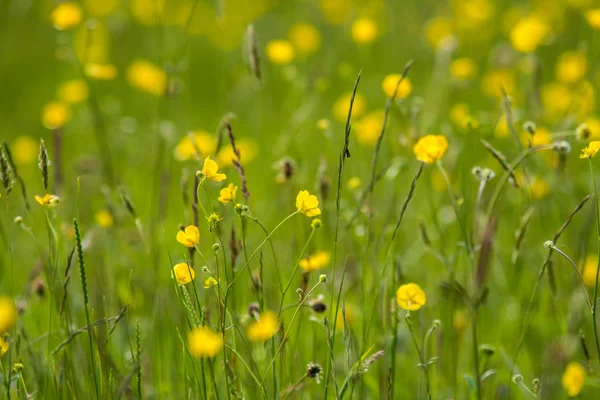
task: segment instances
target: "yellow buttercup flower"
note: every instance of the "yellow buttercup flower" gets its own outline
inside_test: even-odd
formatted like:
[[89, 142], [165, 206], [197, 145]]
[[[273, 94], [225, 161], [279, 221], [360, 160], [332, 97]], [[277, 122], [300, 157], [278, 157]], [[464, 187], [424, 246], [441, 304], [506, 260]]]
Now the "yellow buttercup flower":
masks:
[[539, 178], [535, 178], [530, 181], [529, 188], [533, 199], [538, 200], [543, 198], [547, 196], [551, 189], [549, 183], [545, 180]]
[[232, 183], [230, 183], [227, 187], [220, 190], [220, 195], [218, 199], [218, 201], [224, 204], [230, 203], [230, 202], [234, 201], [236, 193], [238, 189], [239, 188]]
[[582, 149], [582, 154], [580, 155], [580, 159], [587, 158], [591, 158], [595, 156], [596, 154], [600, 149], [600, 141], [593, 141], [589, 143], [589, 144], [586, 148]]
[[567, 366], [564, 373], [562, 377], [562, 385], [564, 389], [569, 397], [574, 397], [578, 395], [582, 390], [585, 384], [586, 373], [584, 367], [580, 364], [576, 362], [570, 362]]
[[413, 152], [418, 160], [428, 164], [436, 162], [442, 159], [448, 148], [448, 142], [445, 136], [441, 135], [430, 135], [432, 134], [421, 137], [413, 147]]
[[89, 92], [88, 87], [85, 81], [81, 79], [75, 79], [63, 83], [58, 87], [57, 92], [57, 97], [62, 101], [69, 104], [76, 104], [85, 101], [88, 97]]
[[356, 122], [355, 127], [355, 134], [359, 143], [367, 145], [374, 145], [377, 141], [381, 133], [384, 116], [384, 110], [377, 110], [367, 114]]
[[504, 88], [509, 95], [513, 94], [515, 86], [515, 80], [514, 73], [508, 69], [495, 69], [487, 72], [481, 79], [481, 88], [484, 93], [491, 97], [502, 98], [502, 92], [501, 88]]
[[42, 122], [45, 127], [49, 129], [55, 129], [59, 128], [63, 126], [70, 121], [72, 115], [70, 110], [68, 106], [64, 103], [60, 102], [51, 102], [44, 106], [42, 113]]
[[[336, 100], [333, 106], [333, 113], [336, 119], [340, 122], [345, 123], [347, 119], [348, 112], [352, 95], [351, 93], [346, 93]], [[356, 93], [354, 100], [352, 112], [352, 117], [357, 118], [361, 116], [365, 112], [366, 108], [366, 101], [364, 97], [360, 94]]]
[[206, 178], [213, 181], [218, 182], [222, 181], [226, 179], [226, 175], [222, 173], [218, 173], [218, 168], [219, 170], [218, 164], [209, 157], [206, 157], [202, 171], [202, 172]]
[[113, 225], [114, 221], [114, 219], [112, 215], [109, 211], [105, 210], [101, 210], [96, 213], [95, 218], [96, 223], [100, 226], [104, 228], [107, 228]]
[[290, 29], [288, 33], [288, 37], [290, 41], [301, 54], [310, 54], [315, 52], [321, 47], [321, 34], [313, 25], [306, 23], [295, 23]]
[[436, 49], [445, 43], [451, 38], [453, 33], [452, 20], [448, 18], [439, 17], [435, 17], [427, 22], [425, 25], [425, 36], [428, 42], [432, 48]]
[[549, 28], [545, 21], [535, 15], [530, 15], [520, 20], [512, 29], [510, 33], [510, 38], [513, 48], [518, 51], [524, 53], [532, 52], [539, 46], [549, 33]]
[[186, 263], [177, 263], [173, 268], [173, 275], [177, 281], [178, 285], [184, 285], [191, 282], [195, 277], [195, 272], [193, 268]]
[[585, 17], [589, 25], [595, 30], [600, 30], [600, 8], [595, 8], [597, 9], [592, 9], [585, 12]]
[[598, 261], [597, 256], [593, 255], [588, 255], [585, 260], [582, 273], [583, 279], [586, 286], [591, 287], [595, 286], [596, 276], [596, 272]]
[[75, 2], [65, 2], [60, 4], [52, 11], [51, 15], [51, 19], [56, 29], [61, 30], [67, 30], [72, 28], [80, 24], [82, 19], [82, 10], [79, 4]]
[[308, 256], [300, 261], [299, 265], [303, 270], [308, 272], [318, 270], [323, 268], [329, 264], [330, 260], [330, 253], [323, 251], [320, 251]]
[[39, 144], [29, 136], [18, 136], [13, 142], [11, 148], [14, 162], [18, 165], [27, 165], [32, 163], [36, 160], [39, 148]]
[[163, 96], [166, 92], [168, 82], [168, 78], [165, 71], [147, 60], [136, 60], [133, 64], [129, 66], [127, 73], [127, 80], [132, 86], [139, 90], [153, 95], [158, 97]]
[[178, 161], [183, 161], [191, 159], [197, 155], [200, 157], [204, 157], [215, 152], [216, 148], [216, 141], [212, 135], [203, 130], [197, 130], [189, 133], [180, 140], [174, 151], [174, 156]]
[[[392, 97], [394, 93], [397, 84], [401, 77], [401, 74], [389, 74], [384, 77], [381, 86], [381, 88], [387, 97]], [[411, 93], [412, 89], [412, 84], [409, 78], [405, 77], [400, 84], [396, 93], [396, 98], [401, 99], [405, 98]]]
[[542, 104], [547, 114], [551, 116], [561, 117], [570, 109], [573, 102], [573, 92], [569, 86], [565, 84], [557, 82], [551, 82], [544, 85], [541, 90], [541, 96]]
[[1, 336], [0, 338], [0, 357], [1, 357], [8, 351], [9, 345], [7, 341], [5, 341]]
[[426, 296], [424, 292], [420, 287], [420, 286], [414, 283], [408, 283], [408, 284], [401, 285], [397, 291], [396, 298], [398, 305], [403, 309], [412, 311], [419, 310], [422, 306], [426, 304]]
[[304, 190], [299, 192], [296, 201], [296, 206], [298, 211], [309, 217], [317, 216], [321, 214], [321, 210], [319, 208], [319, 202], [318, 198], [314, 195], [310, 195], [308, 191]]
[[523, 132], [521, 135], [521, 143], [526, 146], [530, 144], [534, 147], [538, 146], [545, 145], [552, 143], [552, 136], [551, 131], [544, 127], [540, 127], [536, 127], [533, 137], [529, 132]]
[[465, 119], [470, 115], [470, 111], [469, 106], [465, 103], [458, 103], [453, 105], [450, 111], [449, 116], [450, 119], [454, 125], [462, 127]]
[[378, 32], [377, 24], [372, 19], [366, 18], [362, 18], [357, 20], [352, 24], [351, 31], [353, 40], [357, 43], [362, 44], [367, 44], [373, 42], [377, 36]]
[[[255, 141], [251, 139], [245, 138], [236, 141], [236, 147], [239, 151], [244, 165], [246, 165], [252, 161], [256, 156], [258, 152], [258, 147]], [[234, 152], [232, 146], [222, 146], [217, 155], [216, 156], [216, 160], [219, 165], [223, 168], [225, 168], [233, 165], [233, 159], [238, 159]]]
[[85, 66], [84, 70], [86, 75], [91, 78], [98, 80], [110, 80], [114, 79], [117, 75], [117, 71], [116, 67], [112, 64], [106, 64], [90, 63]]
[[280, 65], [286, 65], [292, 62], [295, 57], [295, 52], [294, 48], [290, 42], [286, 40], [273, 40], [268, 42], [266, 46], [266, 54], [268, 58], [272, 63]]
[[203, 285], [205, 289], [208, 288], [209, 288], [218, 284], [218, 281], [213, 277], [209, 277], [204, 280]]
[[176, 240], [180, 243], [187, 247], [192, 248], [197, 244], [198, 244], [200, 239], [200, 235], [199, 231], [197, 227], [193, 225], [188, 225], [183, 231], [181, 230], [177, 231]]
[[13, 300], [5, 296], [0, 296], [0, 334], [8, 332], [15, 326], [17, 318], [17, 311], [14, 305]]
[[248, 338], [253, 341], [259, 341], [263, 342], [271, 338], [276, 335], [279, 331], [280, 325], [279, 321], [277, 317], [273, 312], [269, 311], [265, 311], [264, 313], [258, 315], [257, 320], [258, 321], [252, 322], [248, 328]]
[[461, 80], [467, 80], [473, 78], [477, 73], [477, 66], [473, 60], [469, 58], [459, 58], [451, 62], [450, 69], [450, 74], [455, 78]]
[[212, 358], [221, 352], [223, 345], [223, 340], [222, 336], [206, 327], [196, 327], [188, 334], [188, 345], [190, 353], [193, 357], [200, 358]]
[[57, 205], [60, 200], [59, 197], [53, 194], [46, 194], [43, 196], [35, 195], [34, 197], [37, 202], [41, 205], [45, 207], [53, 207]]
[[347, 184], [347, 188], [350, 190], [355, 190], [359, 188], [361, 186], [362, 182], [360, 178], [356, 177], [352, 177], [348, 180]]
[[556, 65], [556, 79], [564, 83], [576, 83], [582, 80], [585, 76], [587, 69], [587, 59], [584, 53], [576, 51], [570, 51], [561, 54]]

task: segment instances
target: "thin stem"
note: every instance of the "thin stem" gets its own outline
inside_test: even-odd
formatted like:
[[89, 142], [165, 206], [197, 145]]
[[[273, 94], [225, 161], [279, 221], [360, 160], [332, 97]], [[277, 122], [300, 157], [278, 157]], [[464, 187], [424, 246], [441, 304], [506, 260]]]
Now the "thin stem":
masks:
[[583, 289], [586, 296], [586, 303], [592, 310], [592, 306], [590, 298], [586, 288], [584, 280], [582, 275], [576, 264], [574, 262], [567, 254], [558, 248], [553, 244], [551, 244], [550, 247], [551, 248], [566, 259], [573, 267], [578, 277]]
[[[418, 354], [420, 365], [424, 370], [425, 374], [425, 378], [427, 394], [429, 400], [431, 400], [431, 394], [429, 378], [428, 370], [428, 366], [425, 361], [412, 327], [411, 315], [408, 312], [405, 319], [413, 341], [413, 343]], [[394, 378], [392, 375], [392, 381]]]
[[589, 166], [594, 188], [594, 196], [595, 204], [597, 233], [598, 249], [598, 258], [595, 281], [593, 300], [592, 307], [592, 313], [594, 336], [598, 359], [600, 363], [600, 341], [598, 336], [598, 332], [596, 315], [597, 311], [598, 285], [598, 281], [600, 273], [600, 222], [599, 205], [597, 185], [596, 183], [594, 171], [592, 163], [591, 158], [588, 158]]

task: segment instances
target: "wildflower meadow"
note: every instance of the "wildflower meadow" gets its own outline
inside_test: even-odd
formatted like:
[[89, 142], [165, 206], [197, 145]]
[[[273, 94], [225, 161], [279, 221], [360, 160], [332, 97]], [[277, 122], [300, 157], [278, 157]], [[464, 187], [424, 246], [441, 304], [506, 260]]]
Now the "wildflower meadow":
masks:
[[600, 335], [599, 331], [600, 219], [597, 181], [600, 177], [600, 2], [589, 0], [0, 0], [0, 399], [392, 399], [600, 399]]

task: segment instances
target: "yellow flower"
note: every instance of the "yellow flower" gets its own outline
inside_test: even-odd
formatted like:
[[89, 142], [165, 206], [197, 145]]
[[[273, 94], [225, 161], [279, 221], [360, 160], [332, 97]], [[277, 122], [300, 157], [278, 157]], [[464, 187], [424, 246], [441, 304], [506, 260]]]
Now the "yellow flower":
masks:
[[75, 104], [80, 103], [84, 101], [88, 98], [88, 87], [85, 81], [81, 79], [75, 79], [63, 83], [58, 87], [57, 92], [57, 97], [62, 101], [69, 104]]
[[206, 178], [213, 181], [218, 182], [222, 181], [226, 179], [226, 175], [222, 173], [218, 173], [219, 168], [217, 163], [208, 157], [206, 157], [202, 171], [202, 172]]
[[463, 310], [456, 310], [453, 315], [453, 326], [456, 331], [460, 333], [464, 331], [467, 325], [468, 321], [468, 317], [467, 313]]
[[34, 197], [37, 202], [41, 205], [45, 207], [53, 207], [57, 205], [60, 200], [58, 196], [51, 194], [46, 194], [43, 196], [35, 195]]
[[323, 118], [321, 119], [319, 119], [316, 124], [317, 128], [322, 131], [325, 131], [329, 129], [331, 124], [329, 119]]
[[425, 36], [430, 45], [435, 49], [439, 48], [442, 44], [448, 41], [452, 36], [453, 31], [452, 26], [452, 20], [447, 18], [439, 17], [435, 17], [428, 21], [425, 26]]
[[600, 140], [600, 119], [599, 119], [595, 117], [589, 117], [583, 121], [589, 131], [589, 137], [583, 138], [586, 139], [593, 139]]
[[589, 143], [588, 147], [582, 149], [582, 154], [580, 155], [580, 159], [587, 158], [591, 158], [595, 156], [596, 154], [600, 149], [600, 141], [593, 141]]
[[552, 143], [552, 136], [551, 131], [544, 127], [536, 127], [533, 138], [529, 132], [523, 132], [521, 135], [521, 142], [524, 146], [528, 146], [531, 142], [531, 146], [535, 147], [537, 146], [544, 145]]
[[547, 181], [538, 178], [534, 178], [530, 183], [529, 188], [533, 199], [538, 200], [543, 198], [547, 196], [550, 191], [550, 186]]
[[292, 62], [295, 57], [295, 52], [294, 48], [290, 42], [286, 40], [272, 40], [267, 43], [266, 48], [266, 54], [268, 58], [272, 63], [280, 65], [286, 65]]
[[[236, 146], [239, 151], [241, 155], [242, 160], [245, 165], [252, 161], [256, 156], [257, 152], [258, 152], [256, 143], [251, 139], [247, 139], [243, 138], [239, 140], [236, 140]], [[237, 159], [232, 147], [228, 145], [221, 148], [216, 156], [217, 163], [223, 168], [225, 168], [233, 165], [233, 158]]]
[[13, 142], [11, 148], [14, 162], [18, 165], [27, 165], [33, 163], [36, 159], [38, 152], [39, 144], [29, 136], [18, 136]]
[[354, 190], [358, 189], [361, 185], [362, 183], [360, 178], [356, 177], [353, 177], [349, 179], [347, 183], [347, 188], [350, 190]]
[[308, 191], [304, 190], [299, 192], [296, 201], [296, 206], [298, 211], [309, 217], [317, 216], [321, 214], [321, 210], [318, 208], [319, 204], [318, 198], [314, 195], [310, 195]]
[[16, 323], [17, 317], [17, 311], [14, 305], [13, 300], [9, 298], [4, 296], [0, 296], [0, 334], [8, 332], [13, 328]]
[[279, 330], [280, 326], [279, 321], [277, 317], [273, 312], [269, 311], [266, 311], [258, 316], [256, 321], [250, 324], [248, 328], [248, 338], [253, 341], [265, 341], [271, 338], [277, 334]]
[[587, 61], [586, 57], [583, 53], [576, 51], [570, 51], [561, 54], [556, 65], [556, 79], [564, 83], [576, 83], [583, 79], [587, 70]]
[[468, 105], [464, 103], [457, 103], [450, 109], [449, 117], [453, 124], [457, 126], [463, 126], [463, 121], [464, 123], [465, 118], [469, 116], [470, 110]]
[[177, 263], [173, 268], [173, 274], [179, 285], [184, 285], [191, 282], [195, 277], [195, 272], [193, 268], [186, 263]]
[[348, 18], [353, 8], [352, 3], [345, 0], [318, 0], [318, 5], [321, 12], [322, 12], [325, 19], [328, 22], [335, 25], [340, 25], [344, 23]]
[[556, 82], [552, 82], [543, 86], [541, 92], [541, 97], [542, 103], [547, 114], [551, 116], [555, 116], [558, 118], [562, 118], [565, 113], [569, 110], [573, 102], [573, 93], [569, 86]]
[[200, 237], [199, 231], [197, 227], [193, 225], [188, 225], [183, 231], [181, 230], [177, 231], [176, 240], [180, 243], [187, 247], [192, 248], [199, 243]]
[[218, 201], [224, 204], [230, 203], [230, 202], [234, 201], [236, 193], [238, 189], [239, 188], [232, 183], [230, 183], [227, 187], [220, 190], [220, 195], [218, 199]]
[[356, 122], [355, 133], [356, 133], [357, 141], [362, 144], [369, 145], [374, 145], [377, 141], [381, 133], [384, 116], [384, 110], [378, 110], [369, 113]]
[[104, 17], [109, 15], [116, 11], [119, 5], [120, 0], [83, 0], [86, 10], [88, 10], [91, 15], [98, 17]]
[[[351, 92], [343, 95], [334, 102], [333, 109], [333, 113], [336, 119], [340, 122], [345, 123], [347, 119], [348, 112], [352, 95]], [[357, 93], [354, 99], [352, 114], [352, 118], [358, 118], [365, 112], [366, 108], [366, 101], [364, 97], [358, 93]]]
[[221, 352], [223, 345], [223, 340], [222, 336], [206, 327], [196, 327], [188, 334], [188, 345], [190, 353], [193, 357], [200, 358], [212, 358]]
[[90, 63], [85, 66], [85, 74], [89, 77], [98, 80], [110, 80], [114, 79], [117, 75], [117, 71], [116, 67], [112, 64], [106, 64]]
[[497, 69], [488, 71], [482, 78], [481, 83], [481, 88], [484, 93], [491, 97], [500, 98], [502, 97], [502, 93], [501, 88], [504, 88], [509, 95], [513, 94], [515, 83], [514, 73], [508, 69]]
[[8, 350], [9, 346], [7, 341], [5, 341], [1, 336], [0, 338], [0, 357], [2, 357]]
[[201, 157], [205, 157], [208, 155], [213, 153], [216, 149], [216, 142], [213, 136], [203, 130], [197, 130], [189, 133], [179, 141], [174, 151], [174, 156], [176, 160], [183, 161], [188, 160], [197, 155]]
[[596, 272], [598, 261], [597, 256], [593, 255], [588, 255], [585, 260], [582, 274], [585, 285], [592, 288], [595, 284], [596, 278]]
[[81, 8], [78, 3], [74, 2], [65, 2], [60, 4], [52, 11], [51, 15], [51, 19], [56, 29], [61, 30], [67, 30], [76, 26], [79, 25], [82, 19], [82, 12]]
[[420, 287], [420, 286], [414, 283], [408, 283], [408, 284], [401, 285], [397, 291], [396, 298], [398, 305], [403, 309], [412, 311], [419, 310], [422, 306], [426, 304], [426, 296], [424, 292]]
[[45, 127], [49, 129], [55, 129], [59, 128], [63, 126], [70, 120], [72, 115], [68, 105], [61, 102], [51, 102], [44, 106], [42, 113], [42, 122]]
[[[387, 97], [392, 97], [397, 84], [401, 77], [401, 74], [389, 74], [384, 77], [381, 86], [381, 88]], [[412, 89], [412, 84], [409, 78], [405, 77], [400, 84], [396, 93], [396, 98], [401, 99], [405, 98], [411, 93]]]
[[300, 53], [305, 54], [310, 54], [315, 52], [320, 48], [321, 42], [321, 34], [313, 25], [306, 23], [296, 23], [289, 29], [288, 36], [289, 39]]
[[477, 73], [477, 66], [474, 61], [469, 58], [459, 58], [451, 62], [450, 69], [450, 74], [455, 78], [461, 80], [467, 80], [474, 77]]
[[510, 38], [513, 48], [518, 51], [524, 53], [532, 52], [539, 46], [549, 33], [549, 28], [545, 21], [535, 15], [531, 15], [520, 19], [510, 32]]
[[413, 147], [413, 152], [418, 160], [430, 164], [436, 162], [442, 159], [448, 148], [448, 142], [445, 136], [441, 135], [430, 135], [432, 134], [421, 137]]
[[205, 279], [203, 283], [204, 288], [209, 288], [218, 284], [217, 280], [213, 277], [209, 277]]
[[562, 377], [562, 385], [569, 397], [574, 397], [578, 395], [582, 390], [584, 386], [585, 382], [586, 374], [585, 370], [581, 364], [574, 362], [570, 362], [567, 366], [564, 373]]
[[95, 218], [96, 223], [100, 226], [104, 228], [107, 228], [113, 225], [114, 221], [114, 219], [112, 215], [109, 211], [105, 210], [101, 210], [96, 213]]
[[598, 9], [592, 9], [585, 12], [585, 17], [590, 26], [595, 30], [600, 30], [600, 8], [596, 8]]
[[139, 90], [153, 95], [158, 97], [163, 96], [166, 92], [168, 82], [168, 78], [165, 71], [147, 60], [136, 60], [133, 64], [129, 66], [127, 73], [127, 80], [132, 86]]
[[377, 36], [378, 30], [376, 23], [371, 19], [366, 18], [362, 18], [357, 20], [353, 23], [351, 28], [352, 36], [353, 40], [357, 43], [362, 44], [367, 44], [373, 42]]
[[317, 270], [321, 269], [326, 266], [327, 266], [330, 261], [330, 253], [323, 251], [319, 251], [301, 260], [299, 264], [302, 269], [308, 272]]

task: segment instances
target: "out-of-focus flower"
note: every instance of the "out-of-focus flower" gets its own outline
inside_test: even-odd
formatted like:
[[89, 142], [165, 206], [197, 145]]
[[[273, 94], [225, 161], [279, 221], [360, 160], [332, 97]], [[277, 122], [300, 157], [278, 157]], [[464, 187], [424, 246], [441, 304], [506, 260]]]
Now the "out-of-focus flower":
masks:
[[129, 0], [131, 14], [137, 21], [147, 26], [156, 26], [164, 12], [165, 5], [167, 1], [165, 0]]
[[350, 190], [355, 190], [359, 188], [361, 186], [362, 182], [360, 178], [356, 177], [352, 177], [348, 180], [347, 184], [347, 188]]
[[207, 179], [217, 182], [220, 182], [226, 179], [226, 175], [218, 172], [219, 167], [217, 163], [209, 157], [206, 157], [204, 163], [203, 167], [202, 172]]
[[305, 271], [313, 271], [321, 269], [328, 265], [330, 261], [330, 253], [323, 251], [320, 251], [308, 256], [300, 261], [299, 266]]
[[561, 82], [566, 83], [576, 83], [583, 79], [587, 70], [587, 61], [586, 57], [583, 53], [576, 51], [570, 51], [561, 54], [556, 65], [556, 79]]
[[[348, 115], [348, 112], [352, 96], [351, 92], [343, 95], [334, 102], [333, 109], [334, 118], [340, 122], [345, 123]], [[364, 97], [360, 94], [356, 93], [354, 100], [352, 112], [352, 117], [357, 118], [361, 116], [365, 112], [366, 108], [366, 101]]]
[[120, 0], [83, 0], [84, 5], [86, 10], [92, 15], [96, 17], [105, 17], [115, 12], [119, 5]]
[[234, 201], [236, 193], [238, 189], [239, 188], [232, 183], [230, 183], [227, 187], [220, 190], [220, 195], [218, 199], [218, 201], [224, 204], [230, 203], [230, 202]]
[[268, 58], [272, 63], [280, 65], [288, 65], [294, 60], [295, 56], [295, 50], [293, 46], [289, 41], [285, 40], [272, 40], [267, 43], [266, 48], [266, 54]]
[[69, 122], [72, 116], [71, 111], [68, 105], [62, 102], [52, 102], [47, 104], [46, 104], [42, 110], [42, 122], [45, 127], [49, 129], [55, 129], [59, 128], [63, 126], [68, 122]]
[[582, 153], [580, 156], [581, 159], [586, 158], [593, 158], [600, 149], [600, 141], [593, 141], [589, 143], [589, 144], [586, 148], [582, 149]]
[[543, 19], [536, 15], [530, 15], [520, 19], [510, 32], [510, 37], [511, 43], [514, 49], [520, 52], [525, 53], [533, 52], [546, 38], [550, 31], [550, 30], [547, 24]]
[[445, 136], [441, 135], [430, 135], [432, 134], [421, 137], [413, 147], [413, 153], [418, 160], [429, 164], [436, 162], [442, 159], [448, 148], [448, 142]]
[[359, 143], [367, 145], [374, 145], [378, 139], [381, 132], [384, 116], [384, 111], [379, 110], [369, 113], [356, 122], [355, 133]]
[[57, 97], [62, 101], [69, 104], [76, 104], [85, 101], [88, 97], [89, 92], [88, 87], [85, 81], [81, 79], [76, 79], [74, 80], [66, 81], [59, 86], [57, 90]]
[[442, 44], [448, 41], [453, 35], [452, 19], [441, 17], [434, 17], [425, 24], [425, 35], [427, 40], [431, 47], [435, 49], [439, 48]]
[[300, 53], [306, 55], [314, 53], [321, 47], [321, 34], [313, 25], [306, 23], [296, 23], [289, 29], [288, 36], [290, 41]]
[[269, 311], [265, 311], [264, 313], [258, 315], [257, 320], [249, 325], [248, 330], [248, 338], [253, 341], [263, 342], [271, 338], [276, 335], [279, 330], [280, 325], [277, 316], [273, 312]]
[[196, 155], [200, 157], [205, 157], [213, 153], [216, 149], [216, 141], [212, 135], [203, 130], [196, 130], [181, 138], [174, 151], [174, 156], [178, 161], [183, 161], [191, 159]]
[[81, 23], [82, 17], [82, 10], [79, 4], [75, 2], [63, 2], [54, 9], [51, 14], [51, 19], [53, 24], [56, 29], [61, 30], [67, 30], [77, 26]]
[[600, 120], [596, 117], [587, 117], [583, 122], [585, 125], [589, 134], [587, 137], [578, 137], [579, 139], [583, 139], [600, 140]]
[[[256, 156], [258, 152], [258, 146], [254, 140], [247, 138], [236, 140], [236, 147], [239, 151], [241, 156], [241, 161], [246, 165], [252, 161]], [[237, 159], [232, 147], [228, 145], [226, 145], [221, 148], [216, 156], [217, 163], [223, 168], [226, 168], [233, 165], [233, 158]]]
[[308, 191], [303, 190], [299, 192], [296, 200], [296, 204], [297, 210], [308, 217], [312, 217], [317, 216], [321, 214], [321, 210], [319, 208], [319, 202], [318, 198], [314, 195], [310, 195]]
[[195, 272], [193, 268], [186, 263], [177, 263], [173, 268], [173, 275], [177, 281], [178, 285], [184, 285], [191, 282], [195, 277]]
[[27, 165], [32, 163], [36, 160], [39, 148], [39, 144], [29, 136], [18, 136], [12, 143], [11, 149], [14, 163], [18, 165]]
[[372, 42], [376, 39], [378, 32], [378, 28], [376, 22], [371, 19], [367, 18], [356, 19], [352, 25], [351, 30], [353, 40], [357, 43], [362, 44], [367, 44]]
[[352, 3], [346, 0], [318, 0], [318, 5], [320, 10], [328, 23], [336, 25], [340, 25], [347, 21], [348, 17], [349, 17], [353, 7]]
[[93, 79], [100, 80], [110, 80], [114, 79], [117, 75], [117, 71], [116, 67], [112, 64], [106, 64], [90, 63], [85, 66], [85, 72], [87, 76]]
[[467, 80], [473, 78], [477, 73], [477, 66], [473, 60], [469, 58], [459, 58], [451, 62], [450, 69], [450, 74], [455, 78], [461, 80]]
[[[384, 77], [382, 82], [381, 87], [383, 91], [387, 97], [392, 97], [396, 88], [397, 84], [401, 77], [401, 74], [389, 74]], [[412, 89], [412, 84], [409, 78], [405, 77], [400, 84], [396, 93], [396, 98], [401, 99], [405, 98], [411, 93]]]
[[158, 97], [163, 96], [166, 92], [168, 82], [168, 78], [166, 72], [154, 64], [147, 60], [137, 60], [129, 66], [127, 73], [127, 80], [133, 87], [139, 90], [153, 95]]
[[449, 117], [453, 124], [457, 126], [462, 126], [465, 118], [470, 115], [470, 111], [469, 106], [465, 103], [457, 103], [451, 107], [451, 111], [450, 109]]
[[34, 197], [37, 203], [38, 202], [42, 206], [51, 208], [56, 206], [59, 202], [60, 201], [59, 197], [53, 194], [46, 194], [43, 196], [35, 195]]
[[111, 213], [107, 210], [102, 210], [97, 212], [95, 216], [95, 220], [98, 225], [103, 228], [108, 228], [112, 226], [114, 222], [114, 219]]
[[396, 298], [398, 305], [403, 309], [409, 311], [414, 311], [419, 310], [422, 306], [426, 304], [426, 296], [424, 291], [420, 287], [420, 286], [414, 283], [409, 283], [403, 285], [399, 287], [397, 291]]
[[0, 357], [1, 357], [8, 351], [9, 345], [7, 341], [5, 341], [1, 336], [0, 338]]
[[534, 147], [542, 145], [546, 145], [552, 143], [552, 136], [551, 131], [544, 127], [536, 127], [533, 137], [529, 132], [523, 132], [521, 135], [521, 143], [526, 146], [530, 145]]
[[502, 98], [502, 88], [504, 88], [509, 95], [513, 94], [515, 86], [515, 80], [513, 72], [508, 69], [497, 69], [488, 71], [482, 78], [481, 85], [482, 92], [491, 97], [498, 98]]
[[223, 340], [222, 336], [206, 327], [196, 327], [188, 334], [188, 345], [190, 353], [193, 357], [200, 358], [212, 358], [221, 352], [223, 345]]
[[585, 285], [589, 287], [594, 287], [596, 280], [596, 276], [598, 261], [598, 257], [594, 255], [588, 255], [585, 260], [582, 274]]
[[556, 82], [552, 82], [542, 86], [541, 95], [542, 104], [547, 114], [554, 119], [559, 118], [563, 118], [564, 116], [570, 109], [573, 101], [573, 92], [567, 85]]
[[600, 30], [600, 8], [595, 8], [597, 9], [591, 9], [585, 12], [585, 17], [590, 26], [595, 30]]
[[4, 296], [0, 296], [0, 334], [8, 332], [15, 326], [17, 319], [17, 311], [15, 306], [13, 300], [8, 297]]
[[539, 178], [535, 178], [530, 181], [529, 189], [531, 193], [532, 199], [539, 200], [547, 196], [550, 191], [550, 186], [547, 181]]
[[569, 397], [574, 397], [578, 395], [582, 390], [585, 384], [586, 374], [584, 367], [580, 364], [576, 362], [570, 362], [567, 366], [564, 373], [562, 377], [562, 385], [564, 389]]

